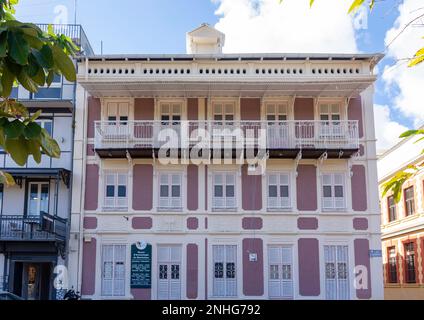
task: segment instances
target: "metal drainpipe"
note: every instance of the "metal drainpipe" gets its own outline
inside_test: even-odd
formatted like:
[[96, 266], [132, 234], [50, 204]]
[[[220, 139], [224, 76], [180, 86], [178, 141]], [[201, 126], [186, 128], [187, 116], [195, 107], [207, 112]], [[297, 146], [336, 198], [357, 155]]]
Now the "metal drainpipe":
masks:
[[[69, 185], [68, 189], [69, 197], [68, 203], [69, 203], [68, 213], [68, 217], [66, 225], [65, 244], [65, 259], [64, 263], [66, 268], [68, 268], [69, 258], [69, 244], [71, 225], [72, 201], [73, 187], [72, 189], [73, 183], [73, 172], [74, 150], [75, 126], [75, 116], [76, 98], [76, 94], [77, 82], [75, 82], [73, 90], [73, 99], [72, 122], [72, 132], [71, 155], [72, 155], [71, 160], [70, 169], [71, 173], [69, 179]], [[76, 72], [78, 75], [78, 65], [76, 62]]]

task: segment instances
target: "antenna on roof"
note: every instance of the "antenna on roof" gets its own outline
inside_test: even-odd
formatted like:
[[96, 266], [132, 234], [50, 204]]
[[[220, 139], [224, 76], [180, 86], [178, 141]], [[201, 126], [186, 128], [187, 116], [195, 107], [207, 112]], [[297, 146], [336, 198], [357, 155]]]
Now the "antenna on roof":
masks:
[[74, 0], [74, 24], [77, 24], [77, 1], [79, 0]]

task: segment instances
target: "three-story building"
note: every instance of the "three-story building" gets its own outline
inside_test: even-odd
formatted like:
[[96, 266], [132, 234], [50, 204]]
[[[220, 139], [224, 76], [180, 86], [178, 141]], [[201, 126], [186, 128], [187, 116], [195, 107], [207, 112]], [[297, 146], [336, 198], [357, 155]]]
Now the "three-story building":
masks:
[[[12, 97], [23, 103], [32, 114], [42, 109], [42, 115], [37, 119], [37, 123], [48, 132], [58, 143], [61, 149], [61, 156], [57, 160], [44, 155], [39, 165], [30, 157], [25, 167], [20, 167], [4, 152], [0, 152], [0, 168], [14, 176], [17, 185], [10, 187], [0, 186], [0, 290], [10, 291], [28, 300], [47, 300], [56, 298], [56, 291], [54, 287], [55, 266], [67, 264], [67, 241], [69, 233], [73, 147], [74, 126], [73, 121], [76, 84], [69, 82], [61, 76], [56, 76], [50, 87], [40, 88], [38, 92], [31, 93], [21, 86], [13, 88]], [[80, 55], [93, 55], [93, 51], [81, 25], [53, 25], [54, 31], [68, 36], [81, 48]], [[48, 25], [39, 25], [43, 30], [47, 30]]]
[[[127, 55], [80, 57], [78, 66], [75, 146], [69, 269], [71, 283], [88, 299], [374, 299], [383, 297], [381, 257], [370, 257], [370, 249], [381, 249], [373, 106], [374, 67], [382, 57], [378, 54], [221, 54], [226, 36], [205, 24], [187, 34], [187, 54], [161, 55]], [[249, 151], [262, 161], [255, 165], [249, 159]], [[201, 139], [204, 147], [200, 152], [192, 152]], [[175, 139], [166, 140], [164, 132]], [[177, 160], [167, 164], [164, 158]]]

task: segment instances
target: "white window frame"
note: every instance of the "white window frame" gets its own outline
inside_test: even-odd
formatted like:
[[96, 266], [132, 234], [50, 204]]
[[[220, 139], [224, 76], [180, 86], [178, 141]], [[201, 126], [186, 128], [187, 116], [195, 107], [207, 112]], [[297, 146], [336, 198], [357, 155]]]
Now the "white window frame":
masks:
[[[266, 186], [267, 206], [267, 210], [270, 211], [284, 210], [288, 210], [292, 208], [292, 188], [291, 173], [285, 172], [269, 171], [266, 176]], [[277, 178], [276, 184], [272, 184], [277, 187], [277, 197], [276, 197], [278, 204], [276, 205], [271, 205], [271, 199], [269, 190], [271, 185], [271, 181], [272, 177]], [[288, 197], [281, 197], [281, 186], [288, 186]], [[287, 184], [282, 183], [285, 178], [287, 180]], [[284, 203], [288, 203], [285, 206]]]
[[51, 119], [42, 119], [38, 118], [40, 119], [35, 120], [35, 124], [36, 122], [41, 128], [45, 129], [45, 127], [46, 123], [50, 123], [51, 125], [51, 132], [50, 132], [47, 130], [52, 137], [53, 135], [53, 120]]
[[[158, 173], [158, 211], [182, 211], [184, 206], [183, 201], [183, 182], [184, 176], [183, 172], [179, 171], [162, 171]], [[179, 185], [180, 194], [179, 197], [172, 197], [172, 190], [173, 186], [176, 186]], [[161, 187], [166, 185], [168, 189], [168, 197], [161, 197]], [[164, 185], [162, 181], [166, 176], [167, 183]], [[179, 184], [175, 183], [174, 177], [175, 178], [179, 179]], [[166, 201], [169, 204], [165, 204]]]
[[[238, 176], [237, 172], [231, 171], [213, 171], [212, 174], [212, 186], [211, 190], [212, 194], [212, 211], [233, 211], [237, 210], [237, 180]], [[227, 197], [226, 195], [227, 187], [233, 185], [234, 187], [234, 197]], [[222, 197], [215, 196], [215, 186], [222, 186]], [[233, 183], [234, 184], [228, 183], [228, 178], [232, 175]], [[217, 182], [219, 176], [221, 180], [221, 183]], [[222, 202], [222, 206], [216, 203]], [[233, 205], [230, 205], [232, 201]]]
[[[118, 171], [107, 170], [103, 172], [103, 210], [115, 210], [124, 211], [128, 210], [128, 204], [129, 198], [128, 194], [129, 190], [128, 186], [129, 186], [128, 171]], [[113, 176], [114, 182], [113, 181], [114, 192], [114, 197], [107, 197], [107, 190], [108, 186], [112, 186], [112, 184], [108, 184], [108, 178]], [[125, 186], [126, 196], [124, 197], [119, 197], [119, 186]], [[124, 185], [122, 182], [120, 182], [126, 180]]]
[[[180, 300], [182, 296], [182, 279], [183, 275], [182, 256], [182, 247], [179, 245], [158, 245], [157, 250], [157, 300]], [[173, 266], [178, 266], [179, 270], [178, 273], [180, 278], [176, 279], [172, 279], [172, 270]], [[160, 279], [161, 273], [161, 266], [166, 266], [167, 279]], [[165, 289], [166, 286], [166, 293], [163, 291], [161, 291]], [[166, 253], [166, 257], [162, 256]]]
[[[270, 299], [294, 299], [294, 275], [295, 277], [294, 262], [293, 245], [269, 245], [268, 248], [268, 294]], [[290, 279], [284, 279], [284, 273], [287, 272], [287, 268], [291, 269], [290, 270]], [[275, 276], [275, 265], [277, 268], [277, 278], [270, 278]], [[279, 253], [276, 257], [272, 255], [272, 251]], [[273, 270], [274, 272], [272, 272], [271, 267], [274, 267]]]
[[[344, 211], [347, 209], [347, 199], [346, 174], [341, 172], [334, 172], [330, 173], [321, 173], [321, 206], [323, 211], [337, 211], [341, 210]], [[324, 187], [328, 187], [328, 185], [331, 189], [331, 197], [324, 197]], [[343, 193], [343, 197], [335, 197], [336, 191], [336, 187], [340, 187], [341, 185]], [[341, 182], [336, 181], [341, 178]]]
[[[122, 297], [126, 296], [127, 268], [127, 244], [103, 244], [101, 247], [101, 296], [108, 297]], [[111, 265], [110, 276], [106, 279], [105, 263], [110, 263]], [[104, 252], [108, 249], [112, 251], [111, 256], [106, 261], [106, 252]], [[121, 267], [120, 274], [118, 274], [117, 270], [118, 262]], [[110, 283], [110, 292], [105, 290], [109, 290], [106, 286], [108, 280]]]
[[[332, 101], [327, 101], [323, 102], [320, 102], [318, 108], [318, 118], [320, 121], [335, 122], [339, 122], [343, 120], [343, 113], [342, 106], [340, 102]], [[323, 120], [320, 118], [324, 115], [328, 116], [328, 120]], [[334, 115], [339, 117], [339, 119], [333, 119]], [[322, 110], [327, 107], [327, 110]]]
[[[50, 210], [50, 182], [48, 181], [36, 181], [38, 182], [33, 181], [29, 181], [28, 184], [27, 204], [27, 216], [31, 217], [35, 217], [40, 216], [41, 212], [41, 193], [42, 185], [47, 185], [48, 189], [47, 194], [47, 211], [46, 213], [48, 214]], [[37, 195], [37, 212], [36, 214], [32, 213], [30, 213], [31, 191], [31, 186], [33, 185], [37, 185], [38, 190]]]
[[[350, 280], [350, 267], [349, 246], [346, 244], [332, 244], [331, 243], [323, 245], [324, 259], [324, 278], [325, 298], [328, 300], [349, 300], [351, 295]], [[334, 263], [334, 277], [328, 278], [327, 269], [327, 263]], [[340, 278], [340, 264], [344, 263], [346, 264], [346, 278]]]
[[[238, 296], [238, 261], [237, 263], [238, 256], [237, 249], [238, 251], [237, 245], [227, 244], [214, 244], [211, 251], [212, 255], [212, 293], [213, 297], [224, 298], [233, 298]], [[215, 275], [216, 272], [215, 267], [215, 263], [222, 263], [222, 277], [216, 278]], [[234, 278], [227, 278], [227, 270], [228, 264], [234, 264]], [[220, 253], [218, 253], [218, 250], [224, 250]]]
[[[55, 82], [54, 80], [49, 86], [46, 85], [40, 88], [47, 89], [61, 89], [61, 91], [59, 99], [62, 99], [63, 93], [63, 89], [64, 79], [62, 75], [55, 75], [58, 76], [60, 80]], [[58, 100], [58, 98], [57, 97], [49, 98], [42, 98], [36, 97], [36, 92], [30, 94], [33, 100]]]

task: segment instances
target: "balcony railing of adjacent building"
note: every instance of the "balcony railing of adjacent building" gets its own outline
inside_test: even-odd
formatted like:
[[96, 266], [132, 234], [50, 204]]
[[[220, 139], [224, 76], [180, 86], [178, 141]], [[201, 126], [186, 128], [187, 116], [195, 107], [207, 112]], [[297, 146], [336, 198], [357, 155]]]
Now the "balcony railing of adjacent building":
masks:
[[[243, 149], [248, 147], [257, 149], [294, 151], [319, 150], [338, 150], [339, 154], [341, 150], [348, 151], [344, 156], [350, 156], [359, 149], [359, 140], [358, 121], [277, 121], [179, 121], [175, 122], [153, 121], [96, 121], [95, 126], [95, 148], [100, 156], [107, 154], [114, 157], [113, 150], [125, 150], [160, 149], [164, 144], [163, 137], [171, 132], [164, 129], [171, 129], [177, 139], [173, 139], [167, 142], [167, 146], [178, 149], [189, 148], [198, 145], [201, 140], [205, 148], [214, 149]], [[318, 157], [323, 153], [317, 152]], [[217, 145], [219, 141], [223, 145]], [[119, 157], [117, 152], [115, 157]], [[292, 153], [295, 157], [297, 153]]]
[[42, 215], [33, 217], [20, 215], [4, 215], [0, 216], [0, 241], [4, 242], [11, 241], [36, 241], [63, 242], [66, 240], [67, 220], [59, 217], [46, 214], [40, 214]]
[[[74, 24], [52, 24], [54, 32], [57, 34], [63, 34], [71, 38], [76, 45], [81, 48], [81, 54], [83, 55], [90, 56], [94, 55], [94, 52], [82, 26]], [[44, 31], [47, 31], [49, 24], [37, 24], [38, 27]]]

